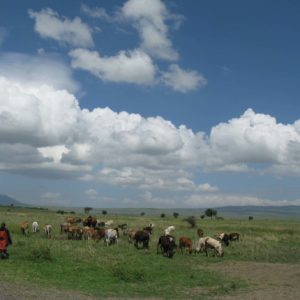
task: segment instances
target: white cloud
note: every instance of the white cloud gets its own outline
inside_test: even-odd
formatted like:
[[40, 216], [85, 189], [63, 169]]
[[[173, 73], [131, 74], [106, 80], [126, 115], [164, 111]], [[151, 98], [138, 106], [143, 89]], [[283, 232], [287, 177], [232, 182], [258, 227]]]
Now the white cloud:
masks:
[[0, 53], [0, 76], [4, 76], [12, 81], [19, 82], [23, 85], [39, 86], [40, 85], [46, 84], [56, 89], [65, 89], [73, 93], [79, 91], [79, 84], [73, 78], [72, 69], [63, 62], [60, 57], [48, 55], [41, 52], [41, 54], [37, 56], [17, 53]]
[[169, 60], [177, 60], [179, 56], [176, 50], [173, 49], [172, 43], [168, 36], [168, 28], [166, 24], [166, 20], [174, 18], [167, 9], [164, 3], [160, 0], [128, 0], [124, 5], [121, 10], [122, 17], [126, 19], [134, 22], [135, 26], [139, 32], [141, 40], [141, 48], [152, 56], [162, 59]]
[[92, 8], [85, 4], [82, 4], [81, 7], [81, 11], [87, 15], [93, 18], [100, 19], [110, 22], [109, 21], [113, 20], [112, 19], [112, 17], [108, 14], [104, 8], [98, 7], [94, 7]]
[[293, 205], [300, 205], [300, 199], [292, 200], [282, 200], [278, 201], [260, 198], [251, 196], [239, 195], [225, 195], [223, 194], [205, 195], [194, 194], [185, 199], [183, 204], [189, 207], [197, 207], [202, 208], [213, 207], [236, 206], [245, 206], [249, 205], [262, 206], [268, 206], [272, 205], [276, 206]]
[[69, 52], [72, 59], [72, 68], [82, 69], [90, 72], [101, 79], [107, 81], [122, 82], [146, 85], [153, 84], [155, 81], [156, 68], [149, 56], [140, 50], [126, 51], [121, 51], [115, 56], [105, 57], [107, 56], [102, 56], [97, 52], [84, 49], [76, 49]]
[[205, 170], [214, 171], [256, 172], [255, 164], [259, 164], [259, 172], [263, 171], [275, 174], [282, 173], [296, 176], [300, 174], [300, 138], [299, 121], [285, 125], [276, 122], [275, 118], [264, 114], [258, 114], [250, 109], [239, 117], [213, 127], [209, 136], [201, 132], [195, 133], [184, 126], [177, 127], [160, 117], [144, 118], [140, 115], [123, 112], [117, 113], [108, 108], [97, 108], [93, 110], [81, 109], [76, 98], [65, 90], [58, 90], [51, 86], [15, 81], [0, 76], [0, 170], [42, 177], [74, 177], [119, 186], [149, 190], [155, 189], [175, 192], [212, 193], [220, 192], [218, 187], [207, 182], [197, 182], [194, 174]]
[[72, 20], [64, 17], [60, 17], [58, 13], [49, 8], [40, 10], [40, 12], [36, 12], [32, 10], [28, 12], [30, 17], [35, 20], [35, 31], [40, 34], [41, 37], [46, 38], [51, 38], [57, 41], [69, 44], [69, 45], [79, 47], [92, 47], [94, 44], [92, 36], [92, 30], [87, 24], [83, 23], [79, 17], [77, 17]]
[[171, 66], [170, 64], [168, 71], [164, 72], [162, 72], [162, 81], [165, 85], [170, 87], [176, 91], [179, 91], [185, 93], [202, 87], [206, 85], [207, 81], [204, 77], [204, 76], [195, 71], [191, 70], [185, 70], [181, 69], [178, 65], [174, 64], [172, 64]]

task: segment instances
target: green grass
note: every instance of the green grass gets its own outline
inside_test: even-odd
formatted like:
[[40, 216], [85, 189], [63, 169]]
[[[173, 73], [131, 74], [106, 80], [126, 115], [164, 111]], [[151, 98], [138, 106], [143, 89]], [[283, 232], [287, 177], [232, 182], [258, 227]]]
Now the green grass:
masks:
[[[1, 275], [3, 281], [22, 283], [28, 283], [33, 282], [43, 287], [54, 287], [61, 289], [77, 291], [103, 297], [158, 297], [167, 299], [172, 298], [191, 298], [232, 293], [246, 286], [245, 282], [223, 276], [213, 269], [214, 264], [241, 261], [252, 261], [278, 263], [300, 263], [300, 222], [296, 220], [252, 220], [197, 220], [198, 226], [202, 228], [206, 235], [214, 235], [220, 232], [240, 232], [242, 241], [233, 243], [225, 249], [225, 258], [206, 257], [202, 254], [182, 255], [178, 253], [171, 259], [156, 254], [156, 243], [164, 228], [170, 225], [175, 225], [176, 229], [174, 234], [177, 239], [181, 236], [187, 236], [196, 241], [196, 230], [189, 228], [187, 223], [180, 218], [167, 217], [162, 219], [158, 216], [136, 216], [120, 215], [108, 216], [97, 215], [101, 219], [113, 219], [116, 224], [126, 223], [133, 228], [140, 228], [152, 222], [156, 225], [152, 236], [149, 250], [136, 250], [133, 245], [128, 243], [126, 236], [121, 236], [119, 244], [108, 247], [103, 242], [67, 240], [65, 236], [59, 234], [59, 224], [63, 222], [65, 216], [44, 210], [18, 209], [9, 209], [2, 207], [0, 211], [0, 221], [5, 221], [12, 234], [13, 246], [8, 249], [11, 256], [9, 260], [1, 261]], [[47, 240], [42, 231], [25, 237], [20, 234], [19, 223], [25, 220], [30, 222], [38, 221], [41, 227], [47, 223], [52, 224], [54, 229], [53, 239]]]

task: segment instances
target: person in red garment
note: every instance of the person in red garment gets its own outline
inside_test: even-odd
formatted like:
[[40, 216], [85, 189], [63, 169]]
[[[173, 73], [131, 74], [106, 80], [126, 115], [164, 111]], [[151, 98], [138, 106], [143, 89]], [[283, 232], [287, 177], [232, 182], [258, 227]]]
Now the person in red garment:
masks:
[[12, 241], [9, 230], [6, 228], [6, 224], [3, 222], [2, 224], [1, 222], [0, 233], [0, 258], [3, 259], [10, 257], [7, 251], [7, 247], [12, 244]]

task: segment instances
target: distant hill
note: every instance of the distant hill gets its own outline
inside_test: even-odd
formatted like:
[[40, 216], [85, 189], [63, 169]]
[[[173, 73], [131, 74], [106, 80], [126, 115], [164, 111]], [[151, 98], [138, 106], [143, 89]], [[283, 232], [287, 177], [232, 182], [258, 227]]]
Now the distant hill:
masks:
[[13, 204], [15, 206], [24, 206], [26, 205], [22, 203], [13, 198], [6, 195], [0, 194], [0, 205], [5, 206], [7, 206]]

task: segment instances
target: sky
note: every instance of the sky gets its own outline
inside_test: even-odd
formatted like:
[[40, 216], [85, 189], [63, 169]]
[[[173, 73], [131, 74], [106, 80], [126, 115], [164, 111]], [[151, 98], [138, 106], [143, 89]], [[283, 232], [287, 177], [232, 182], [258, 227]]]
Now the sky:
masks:
[[0, 4], [0, 194], [5, 194], [25, 203], [42, 206], [113, 207], [201, 208], [240, 205], [300, 205], [300, 58], [300, 2], [276, 0], [231, 0], [225, 1], [209, 0], [157, 0], [97, 1], [3, 0]]

